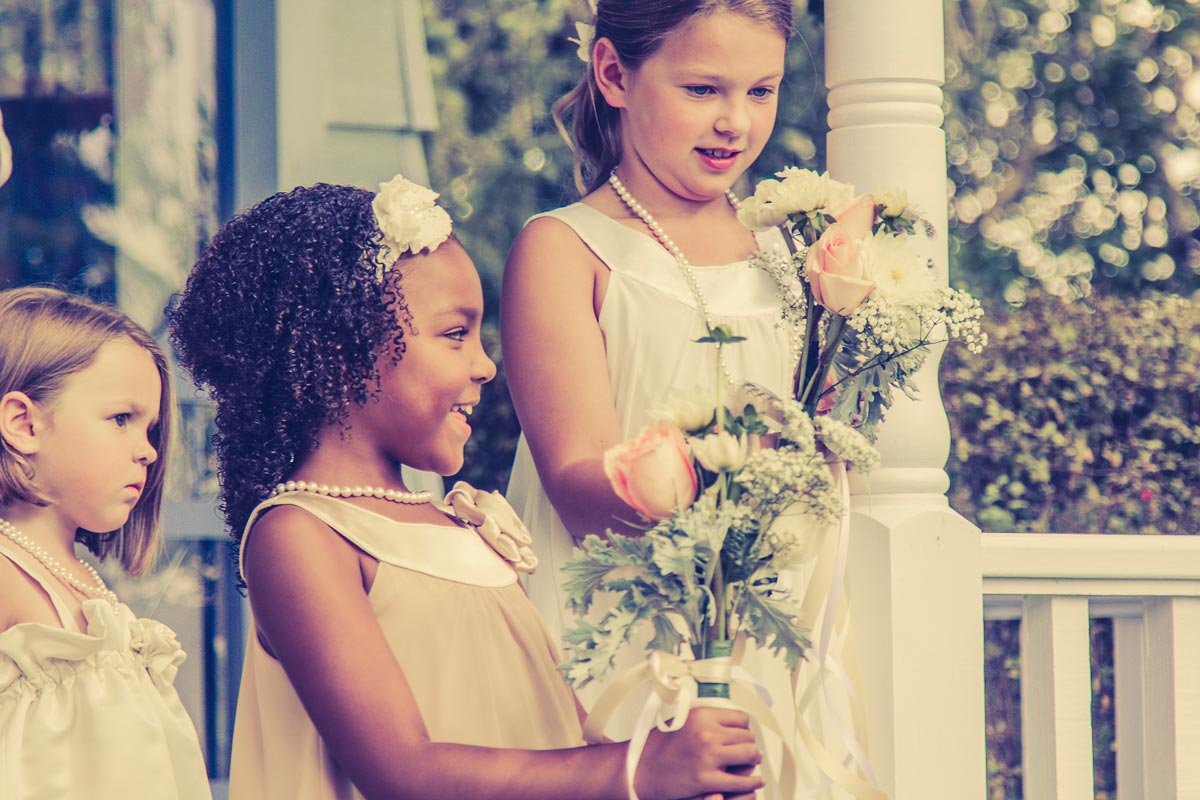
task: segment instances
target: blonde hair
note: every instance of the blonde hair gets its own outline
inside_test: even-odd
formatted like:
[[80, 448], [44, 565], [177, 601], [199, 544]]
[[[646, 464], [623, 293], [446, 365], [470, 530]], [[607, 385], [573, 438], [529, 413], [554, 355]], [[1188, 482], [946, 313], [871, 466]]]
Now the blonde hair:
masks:
[[[774, 27], [786, 41], [793, 33], [792, 0], [598, 0], [593, 39], [606, 38], [611, 41], [623, 65], [629, 69], [636, 69], [652, 56], [675, 31], [691, 20], [721, 12], [737, 14], [753, 22]], [[620, 113], [607, 104], [596, 82], [591, 62], [576, 86], [552, 105], [552, 115], [558, 130], [573, 152], [575, 185], [581, 194], [587, 194], [602, 185], [622, 157]]]
[[[150, 353], [161, 379], [159, 422], [150, 432], [150, 442], [159, 455], [148, 467], [145, 488], [124, 526], [116, 531], [96, 532], [79, 529], [75, 538], [100, 559], [116, 557], [129, 574], [142, 575], [158, 556], [161, 543], [159, 524], [165, 469], [168, 459], [173, 407], [170, 370], [165, 355], [151, 335], [118, 310], [60, 290], [46, 287], [25, 287], [0, 292], [0, 396], [18, 390], [37, 403], [51, 403], [61, 391], [67, 377], [90, 366], [103, 344], [125, 337]], [[26, 458], [0, 437], [0, 506], [20, 501], [45, 507], [49, 501], [37, 490], [35, 470]]]

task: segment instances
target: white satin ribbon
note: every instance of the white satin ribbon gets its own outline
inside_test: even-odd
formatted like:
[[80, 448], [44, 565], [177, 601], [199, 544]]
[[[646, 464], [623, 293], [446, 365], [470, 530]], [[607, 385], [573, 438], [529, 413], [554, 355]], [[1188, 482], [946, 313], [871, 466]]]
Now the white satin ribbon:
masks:
[[[821, 547], [817, 562], [801, 605], [800, 625], [817, 632], [816, 676], [803, 693], [799, 691], [801, 667], [792, 672], [793, 698], [796, 702], [796, 736], [823, 775], [818, 785], [808, 788], [801, 798], [821, 797], [826, 787], [834, 784], [856, 800], [887, 800], [886, 795], [879, 787], [864, 746], [860, 742], [857, 732], [865, 732], [866, 724], [858, 681], [851, 678], [835, 654], [840, 651], [852, 657], [848, 604], [843, 602], [844, 579], [848, 557], [849, 539], [849, 485], [844, 462], [835, 462], [835, 478], [840, 485], [843, 511], [835, 536], [828, 537]], [[806, 712], [824, 707], [826, 721], [832, 729], [832, 736], [820, 737], [804, 719]], [[846, 694], [854, 719], [849, 724], [838, 711], [830, 689], [830, 683], [837, 683]], [[842, 759], [835, 757], [826, 743], [825, 739], [833, 739], [847, 755]]]
[[656, 651], [644, 662], [628, 670], [607, 688], [595, 704], [583, 727], [584, 740], [590, 743], [603, 742], [603, 729], [616, 709], [632, 690], [649, 682], [651, 691], [641, 709], [629, 743], [626, 760], [626, 782], [630, 800], [639, 800], [633, 786], [636, 771], [651, 729], [667, 732], [679, 730], [686, 722], [691, 709], [705, 700], [697, 697], [697, 682], [729, 682], [730, 702], [748, 714], [757, 739], [761, 742], [764, 729], [779, 738], [782, 744], [782, 764], [777, 778], [763, 747], [768, 790], [777, 789], [779, 798], [790, 800], [795, 796], [796, 764], [792, 745], [767, 705], [759, 698], [757, 682], [730, 657], [698, 660], [685, 660], [674, 654]]

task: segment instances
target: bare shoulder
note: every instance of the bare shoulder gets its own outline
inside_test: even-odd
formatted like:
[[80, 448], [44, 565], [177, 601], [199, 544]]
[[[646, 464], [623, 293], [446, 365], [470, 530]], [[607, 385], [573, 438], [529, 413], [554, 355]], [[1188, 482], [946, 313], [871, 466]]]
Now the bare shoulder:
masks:
[[522, 229], [509, 252], [505, 270], [506, 277], [515, 273], [520, 273], [517, 277], [530, 272], [541, 274], [546, 272], [563, 274], [590, 275], [603, 264], [573, 229], [566, 223], [554, 217], [541, 217], [531, 222]]
[[42, 587], [22, 569], [6, 557], [0, 554], [0, 584], [4, 589], [0, 594], [0, 632], [20, 623], [38, 623], [56, 627], [63, 627], [48, 595]]
[[253, 525], [244, 549], [242, 566], [252, 601], [272, 598], [284, 601], [293, 594], [326, 591], [340, 592], [362, 588], [359, 556], [361, 551], [322, 521], [298, 506], [280, 505], [266, 511]]

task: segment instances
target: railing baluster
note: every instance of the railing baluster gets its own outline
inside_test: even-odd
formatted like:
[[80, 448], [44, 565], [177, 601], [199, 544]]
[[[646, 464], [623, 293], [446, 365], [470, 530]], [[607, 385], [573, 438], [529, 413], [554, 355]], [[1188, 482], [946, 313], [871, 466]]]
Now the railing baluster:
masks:
[[1146, 599], [1145, 728], [1145, 796], [1154, 800], [1197, 800], [1200, 796], [1200, 598], [1167, 597]]
[[1022, 665], [1021, 675], [1024, 794], [1025, 800], [1092, 800], [1094, 796], [1092, 750], [1090, 652], [1088, 599], [1080, 597], [1041, 596], [1025, 598], [1021, 633]]
[[1113, 640], [1116, 766], [1117, 786], [1120, 800], [1145, 800], [1144, 693], [1143, 689], [1145, 652], [1144, 625], [1142, 616], [1129, 617], [1113, 616]]

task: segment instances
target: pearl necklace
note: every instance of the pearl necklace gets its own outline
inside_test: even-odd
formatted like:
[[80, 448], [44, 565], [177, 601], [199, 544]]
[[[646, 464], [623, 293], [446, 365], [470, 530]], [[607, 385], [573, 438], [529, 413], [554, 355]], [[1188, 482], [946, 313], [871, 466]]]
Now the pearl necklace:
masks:
[[[666, 233], [658, 222], [643, 205], [634, 198], [617, 175], [614, 169], [607, 180], [625, 206], [644, 223], [658, 241], [675, 260], [689, 287], [703, 319], [707, 331], [712, 331], [715, 327], [710, 310], [708, 301], [701, 288], [693, 268], [681, 250]], [[733, 386], [734, 382], [725, 359], [720, 359], [722, 369], [727, 385]], [[736, 210], [740, 202], [731, 190], [726, 190], [726, 196], [731, 206]]]
[[380, 487], [362, 486], [332, 486], [303, 481], [287, 481], [276, 486], [269, 495], [268, 498], [290, 493], [307, 493], [335, 497], [372, 497], [402, 504], [421, 504], [431, 502], [433, 498], [432, 492], [426, 491], [410, 492]]
[[48, 553], [44, 548], [14, 526], [7, 519], [0, 519], [0, 532], [29, 553], [37, 560], [54, 576], [85, 595], [105, 600], [115, 607], [120, 603], [116, 594], [109, 589], [97, 571], [89, 563], [77, 559], [78, 563], [87, 571], [95, 584], [89, 585], [78, 579], [60, 562]]

